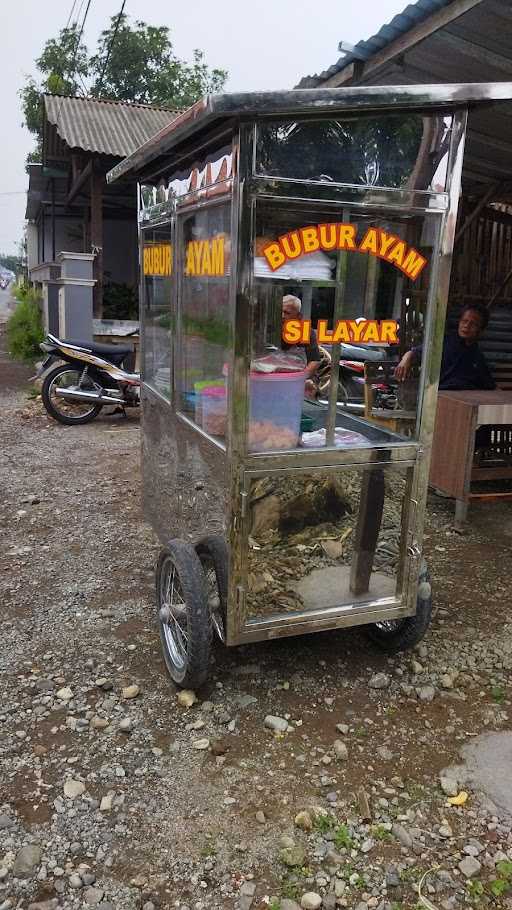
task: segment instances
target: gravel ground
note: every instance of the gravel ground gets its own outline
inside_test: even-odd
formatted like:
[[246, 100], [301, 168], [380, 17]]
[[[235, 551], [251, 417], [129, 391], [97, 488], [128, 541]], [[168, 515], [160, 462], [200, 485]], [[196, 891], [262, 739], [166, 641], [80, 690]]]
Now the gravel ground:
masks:
[[[3, 615], [1, 647], [0, 910], [11, 908], [179, 908], [183, 910], [294, 910], [298, 907], [454, 910], [466, 906], [512, 908], [511, 758], [510, 731], [512, 632], [508, 571], [512, 518], [508, 505], [476, 506], [466, 535], [452, 531], [452, 504], [431, 498], [426, 541], [438, 611], [429, 634], [414, 653], [386, 659], [370, 647], [359, 630], [352, 630], [217, 651], [210, 683], [190, 707], [181, 705], [164, 669], [154, 618], [153, 570], [158, 544], [139, 512], [139, 419], [103, 416], [89, 427], [69, 428], [54, 424], [22, 388], [30, 371], [12, 367], [5, 357], [0, 361], [2, 430], [0, 526], [4, 529], [0, 568]], [[483, 773], [480, 749], [487, 750], [486, 770], [497, 755], [495, 773]]]

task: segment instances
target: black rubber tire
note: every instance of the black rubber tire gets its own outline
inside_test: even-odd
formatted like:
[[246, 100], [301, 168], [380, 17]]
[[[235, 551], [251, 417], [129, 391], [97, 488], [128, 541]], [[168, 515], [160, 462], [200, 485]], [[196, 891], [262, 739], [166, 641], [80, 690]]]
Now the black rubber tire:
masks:
[[52, 418], [65, 425], [79, 425], [88, 423], [97, 417], [101, 411], [103, 406], [102, 404], [97, 404], [85, 415], [74, 418], [60, 413], [59, 411], [55, 409], [50, 398], [49, 390], [52, 383], [57, 376], [66, 372], [79, 372], [68, 365], [61, 364], [49, 372], [45, 377], [42, 387], [42, 401], [47, 412]]
[[422, 640], [428, 629], [432, 618], [432, 593], [428, 569], [425, 561], [423, 561], [419, 578], [416, 614], [393, 623], [393, 628], [375, 624], [363, 626], [362, 630], [369, 639], [383, 651], [390, 654], [411, 649]]
[[229, 558], [228, 549], [224, 538], [216, 535], [208, 535], [197, 542], [195, 548], [201, 562], [206, 575], [209, 565], [212, 565], [215, 573], [220, 604], [219, 609], [220, 616], [218, 618], [212, 617], [212, 624], [218, 638], [224, 643], [226, 639], [226, 629], [228, 586], [228, 572]]
[[[189, 543], [179, 539], [173, 539], [161, 551], [157, 564], [156, 573], [157, 618], [165, 663], [170, 676], [177, 685], [184, 688], [197, 689], [207, 680], [210, 666], [212, 642], [212, 627], [208, 604], [208, 596], [206, 580], [200, 560], [193, 546]], [[163, 605], [163, 588], [168, 570], [174, 569], [176, 573], [185, 609], [185, 620], [188, 643], [182, 663], [177, 662], [170, 648], [166, 629], [170, 624], [163, 621], [159, 613]]]

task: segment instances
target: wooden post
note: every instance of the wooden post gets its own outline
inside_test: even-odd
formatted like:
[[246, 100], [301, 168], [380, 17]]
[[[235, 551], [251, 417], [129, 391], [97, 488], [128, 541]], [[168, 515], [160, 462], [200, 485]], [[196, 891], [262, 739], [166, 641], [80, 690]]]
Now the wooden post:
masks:
[[95, 318], [101, 318], [103, 309], [103, 217], [102, 204], [104, 175], [94, 162], [90, 182], [91, 197], [90, 210], [90, 225], [91, 249], [95, 254], [93, 273], [96, 283], [93, 290], [93, 312]]
[[363, 471], [358, 519], [355, 536], [350, 578], [350, 590], [356, 596], [360, 596], [368, 591], [378, 537], [382, 520], [385, 492], [384, 473], [382, 469], [370, 469]]

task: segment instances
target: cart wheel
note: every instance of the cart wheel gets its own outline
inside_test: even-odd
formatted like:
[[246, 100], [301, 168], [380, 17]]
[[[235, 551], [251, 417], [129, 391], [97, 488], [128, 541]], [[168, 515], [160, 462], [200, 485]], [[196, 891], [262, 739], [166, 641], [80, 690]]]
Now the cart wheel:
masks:
[[174, 539], [161, 551], [156, 568], [156, 587], [159, 628], [165, 662], [170, 675], [174, 682], [180, 686], [195, 689], [200, 687], [208, 676], [211, 651], [212, 627], [209, 610], [206, 580], [200, 560], [192, 545], [179, 539]]
[[412, 648], [423, 638], [430, 624], [432, 616], [432, 593], [429, 574], [426, 562], [423, 560], [419, 578], [416, 615], [401, 619], [389, 620], [362, 627], [368, 638], [382, 650], [388, 653], [394, 653]]
[[211, 535], [203, 538], [197, 543], [195, 548], [201, 562], [206, 578], [208, 593], [208, 604], [213, 628], [221, 641], [226, 642], [226, 626], [228, 583], [228, 549], [223, 537]]

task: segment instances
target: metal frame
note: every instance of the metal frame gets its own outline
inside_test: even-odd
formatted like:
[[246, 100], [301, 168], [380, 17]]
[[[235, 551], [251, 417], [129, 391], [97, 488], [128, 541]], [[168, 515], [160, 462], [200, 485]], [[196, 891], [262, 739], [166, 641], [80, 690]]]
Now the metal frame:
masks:
[[[205, 130], [228, 119], [233, 125], [233, 159], [236, 163], [232, 191], [230, 309], [232, 314], [234, 343], [229, 381], [229, 407], [226, 451], [175, 409], [175, 384], [172, 380], [172, 406], [167, 408], [168, 433], [179, 448], [182, 433], [203, 473], [212, 479], [212, 465], [225, 465], [226, 505], [206, 510], [204, 521], [224, 526], [230, 549], [230, 572], [227, 639], [229, 645], [413, 615], [415, 610], [431, 447], [455, 227], [461, 182], [468, 103], [512, 99], [512, 84], [410, 86], [339, 89], [210, 97], [187, 112], [108, 174], [109, 182], [135, 169], [144, 183], [149, 172], [163, 174], [163, 157], [172, 154], [184, 161], [196, 133], [201, 143]], [[433, 261], [428, 296], [423, 378], [419, 394], [420, 419], [416, 441], [399, 440], [365, 449], [341, 450], [327, 447], [323, 450], [256, 454], [246, 452], [250, 350], [250, 322], [253, 282], [252, 267], [256, 206], [258, 200], [294, 207], [345, 207], [350, 210], [436, 216], [441, 222], [439, 248]], [[244, 508], [250, 479], [273, 472], [368, 469], [373, 465], [390, 469], [406, 466], [411, 477], [400, 560], [400, 581], [396, 597], [386, 597], [360, 604], [298, 614], [273, 615], [270, 619], [246, 621], [244, 602], [246, 570], [244, 544], [247, 532]], [[398, 110], [452, 112], [454, 116], [445, 193], [416, 191], [268, 178], [254, 175], [255, 124], [258, 119], [297, 116], [315, 118], [351, 113]], [[177, 243], [177, 215], [226, 201], [224, 199], [174, 200], [164, 215], [161, 204], [144, 213], [144, 229], [171, 222], [175, 248]], [[180, 518], [172, 536], [200, 536], [193, 526], [179, 525]], [[173, 282], [173, 306], [178, 305], [179, 278]], [[157, 403], [163, 399], [150, 387], [148, 391]], [[302, 191], [299, 197], [289, 193], [299, 185]], [[144, 332], [142, 328], [142, 355], [144, 351]]]

